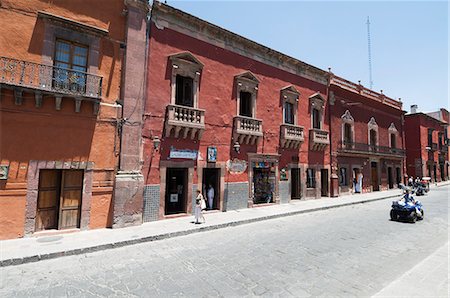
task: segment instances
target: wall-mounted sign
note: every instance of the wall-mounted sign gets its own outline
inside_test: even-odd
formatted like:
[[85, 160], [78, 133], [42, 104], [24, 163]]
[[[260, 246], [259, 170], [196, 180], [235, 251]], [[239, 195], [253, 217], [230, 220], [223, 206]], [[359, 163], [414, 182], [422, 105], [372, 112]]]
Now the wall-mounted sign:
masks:
[[230, 173], [231, 174], [240, 174], [244, 173], [247, 167], [247, 162], [244, 160], [234, 159], [232, 160], [228, 160], [226, 164], [227, 169]]
[[9, 166], [7, 165], [3, 165], [1, 166], [0, 167], [0, 180], [7, 180], [8, 178]]
[[190, 159], [195, 160], [197, 159], [198, 151], [194, 150], [186, 149], [177, 149], [173, 147], [171, 147], [170, 150], [169, 159]]
[[271, 168], [275, 166], [275, 163], [273, 162], [261, 161], [257, 161], [259, 162], [252, 162], [252, 167], [255, 168]]
[[280, 180], [282, 181], [286, 181], [288, 180], [287, 173], [286, 169], [284, 168], [283, 167], [280, 171]]
[[170, 194], [170, 202], [173, 203], [177, 203], [178, 201], [178, 194]]
[[217, 148], [215, 147], [208, 147], [207, 150], [207, 162], [216, 162], [217, 160]]

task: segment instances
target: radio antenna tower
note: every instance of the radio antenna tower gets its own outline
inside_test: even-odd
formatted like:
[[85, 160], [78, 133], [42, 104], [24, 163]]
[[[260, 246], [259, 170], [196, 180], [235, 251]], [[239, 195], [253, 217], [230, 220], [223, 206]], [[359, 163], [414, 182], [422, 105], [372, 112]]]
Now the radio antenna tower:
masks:
[[367, 18], [367, 28], [368, 46], [368, 53], [369, 71], [369, 79], [370, 89], [374, 88], [373, 87], [372, 72], [371, 46], [370, 31], [370, 24], [369, 15]]

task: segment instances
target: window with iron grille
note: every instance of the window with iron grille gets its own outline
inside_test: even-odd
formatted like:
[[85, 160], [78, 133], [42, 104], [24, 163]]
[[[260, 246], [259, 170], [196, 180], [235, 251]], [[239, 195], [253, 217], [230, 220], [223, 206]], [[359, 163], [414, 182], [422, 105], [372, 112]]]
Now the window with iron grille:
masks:
[[86, 84], [86, 78], [88, 55], [88, 47], [74, 42], [58, 39], [55, 45], [55, 52], [53, 78], [53, 88], [60, 89], [66, 91], [81, 92], [85, 92]]

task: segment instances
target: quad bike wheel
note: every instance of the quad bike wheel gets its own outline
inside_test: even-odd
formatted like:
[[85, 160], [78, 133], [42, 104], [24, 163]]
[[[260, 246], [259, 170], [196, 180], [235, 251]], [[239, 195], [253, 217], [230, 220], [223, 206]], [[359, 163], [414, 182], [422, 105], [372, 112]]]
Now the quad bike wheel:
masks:
[[398, 216], [397, 217], [397, 212], [395, 210], [391, 210], [390, 213], [390, 217], [392, 221], [396, 221]]
[[421, 212], [421, 216], [417, 219], [422, 220], [424, 219], [424, 211], [422, 208]]
[[416, 212], [414, 211], [412, 212], [411, 212], [410, 216], [410, 220], [413, 224], [414, 223], [416, 222], [418, 217], [417, 216]]

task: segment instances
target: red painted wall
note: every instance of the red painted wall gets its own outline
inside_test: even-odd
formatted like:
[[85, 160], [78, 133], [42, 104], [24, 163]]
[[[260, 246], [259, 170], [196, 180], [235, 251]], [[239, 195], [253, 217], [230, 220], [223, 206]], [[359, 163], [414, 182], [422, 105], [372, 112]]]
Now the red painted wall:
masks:
[[[147, 115], [144, 130], [148, 134], [162, 136], [166, 106], [170, 103], [170, 83], [171, 69], [168, 57], [173, 54], [185, 51], [189, 51], [204, 64], [201, 76], [198, 107], [206, 110], [205, 116], [206, 128], [200, 142], [178, 139], [162, 138], [160, 150], [152, 156], [152, 142], [147, 140], [144, 150], [145, 163], [143, 172], [146, 177], [146, 184], [159, 184], [159, 162], [166, 159], [171, 146], [181, 149], [194, 149], [199, 151], [205, 158], [207, 146], [213, 145], [218, 147], [218, 161], [225, 161], [234, 157], [247, 160], [247, 152], [270, 153], [281, 153], [280, 167], [291, 161], [292, 156], [298, 156], [301, 163], [322, 164], [329, 163], [328, 149], [323, 152], [312, 152], [308, 150], [308, 131], [311, 126], [308, 97], [319, 91], [326, 98], [326, 86], [300, 77], [234, 53], [166, 28], [161, 30], [152, 25], [149, 52], [147, 98], [145, 109]], [[258, 146], [242, 145], [240, 155], [234, 152], [231, 144], [233, 120], [237, 113], [234, 85], [234, 77], [245, 71], [250, 71], [256, 75], [260, 81], [256, 102], [256, 118], [263, 120], [264, 140], [261, 140]], [[292, 84], [300, 93], [298, 108], [298, 124], [305, 127], [305, 141], [301, 146], [300, 150], [279, 150], [279, 132], [282, 121], [282, 107], [280, 101], [280, 89]], [[230, 175], [227, 181], [247, 181], [249, 176], [245, 173], [241, 175]], [[325, 115], [325, 121], [323, 129], [328, 130], [328, 115]]]

